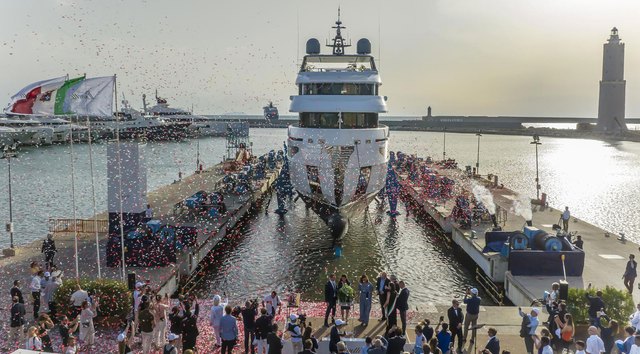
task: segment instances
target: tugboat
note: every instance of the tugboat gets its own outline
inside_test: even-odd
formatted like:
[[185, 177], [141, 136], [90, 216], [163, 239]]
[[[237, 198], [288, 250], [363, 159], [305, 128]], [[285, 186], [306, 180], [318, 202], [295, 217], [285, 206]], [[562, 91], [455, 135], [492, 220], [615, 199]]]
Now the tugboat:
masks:
[[278, 110], [273, 104], [273, 102], [269, 102], [268, 106], [263, 107], [263, 111], [265, 120], [270, 121], [279, 119], [279, 115]]
[[389, 158], [388, 147], [389, 131], [387, 126], [379, 124], [378, 115], [387, 111], [386, 97], [379, 96], [380, 77], [371, 52], [371, 42], [365, 38], [358, 40], [356, 54], [346, 54], [345, 49], [351, 45], [342, 37], [341, 30], [345, 28], [340, 20], [340, 9], [334, 28], [337, 34], [327, 46], [333, 49], [331, 54], [320, 54], [320, 42], [313, 37], [306, 42], [306, 52], [296, 80], [299, 95], [291, 97], [290, 111], [299, 114], [298, 124], [288, 127], [288, 149], [291, 180], [294, 187], [307, 206], [313, 209], [327, 224], [334, 239], [341, 239], [348, 230], [349, 218], [362, 212], [375, 196], [384, 186]]

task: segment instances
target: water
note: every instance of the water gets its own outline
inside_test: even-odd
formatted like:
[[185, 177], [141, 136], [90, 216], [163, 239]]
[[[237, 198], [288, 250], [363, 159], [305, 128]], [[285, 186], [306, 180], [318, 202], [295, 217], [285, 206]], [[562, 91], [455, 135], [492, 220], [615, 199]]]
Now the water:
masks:
[[[394, 223], [372, 205], [369, 218], [364, 217], [354, 220], [343, 246], [343, 258], [336, 259], [324, 223], [312, 212], [307, 212], [301, 202], [290, 206], [291, 212], [281, 219], [272, 212], [276, 207], [274, 199], [266, 216], [263, 209], [251, 217], [225, 248], [218, 250], [223, 257], [211, 270], [212, 274], [200, 286], [206, 290], [219, 290], [242, 297], [257, 295], [276, 288], [288, 287], [302, 291], [306, 298], [320, 299], [327, 272], [346, 273], [352, 281], [364, 273], [372, 277], [381, 269], [390, 270], [408, 281], [415, 300], [440, 302], [461, 293], [465, 286], [474, 284], [470, 272], [440, 244], [420, 217], [406, 217], [406, 210], [401, 206], [402, 215]], [[569, 206], [573, 215], [614, 232], [624, 231], [629, 239], [640, 242], [640, 192], [637, 181], [640, 174], [640, 144], [631, 142], [612, 142], [542, 137], [539, 149], [540, 183], [551, 205], [558, 208]], [[17, 159], [12, 160], [15, 236], [15, 243], [21, 245], [43, 237], [47, 229], [46, 221], [50, 217], [72, 217], [69, 146], [52, 146], [43, 148], [22, 148]], [[535, 197], [535, 151], [530, 137], [516, 136], [483, 135], [480, 141], [480, 172], [498, 174], [501, 183], [529, 197]], [[145, 147], [148, 169], [148, 185], [150, 190], [172, 182], [180, 172], [189, 173], [195, 169], [196, 141], [149, 143]], [[441, 158], [443, 150], [443, 133], [427, 132], [393, 132], [391, 136], [391, 150]], [[93, 216], [87, 145], [74, 145], [76, 177], [76, 206], [79, 219]], [[477, 138], [474, 134], [446, 134], [446, 155], [457, 159], [461, 166], [476, 164]], [[94, 161], [98, 211], [106, 210], [106, 144], [94, 144]], [[254, 153], [260, 154], [281, 146], [286, 137], [286, 129], [251, 129]], [[223, 138], [200, 139], [201, 158], [207, 167], [220, 161], [225, 151]], [[6, 161], [0, 162], [0, 221], [8, 221]], [[8, 235], [3, 229], [0, 233], [0, 247], [8, 246]], [[378, 225], [373, 222], [379, 215], [382, 219]]]

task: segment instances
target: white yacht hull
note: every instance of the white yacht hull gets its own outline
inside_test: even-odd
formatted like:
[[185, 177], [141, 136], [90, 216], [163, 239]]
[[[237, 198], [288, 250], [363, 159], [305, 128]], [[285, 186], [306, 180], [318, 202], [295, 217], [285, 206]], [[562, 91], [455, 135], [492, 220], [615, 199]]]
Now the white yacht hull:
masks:
[[367, 129], [328, 129], [302, 128], [290, 126], [288, 130], [288, 148], [291, 183], [308, 205], [325, 220], [331, 229], [334, 237], [341, 237], [346, 231], [348, 220], [358, 212], [364, 210], [371, 200], [384, 186], [386, 176], [388, 157], [388, 128], [384, 126]]

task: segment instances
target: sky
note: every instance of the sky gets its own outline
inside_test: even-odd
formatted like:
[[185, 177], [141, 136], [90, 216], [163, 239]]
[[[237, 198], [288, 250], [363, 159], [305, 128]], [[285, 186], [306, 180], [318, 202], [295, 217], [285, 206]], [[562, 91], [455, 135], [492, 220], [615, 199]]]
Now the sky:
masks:
[[192, 108], [198, 114], [222, 114], [230, 112], [262, 114], [262, 106], [273, 100], [283, 114], [288, 114], [289, 97], [298, 93], [294, 83], [307, 38], [316, 37], [323, 43], [334, 35], [331, 29], [340, 5], [347, 36], [354, 44], [363, 36], [370, 39], [383, 82], [380, 93], [388, 97], [389, 116], [425, 115], [427, 105], [432, 107], [434, 115], [488, 115], [593, 117], [597, 115], [598, 87], [602, 72], [602, 47], [615, 25], [625, 44], [626, 117], [640, 117], [640, 28], [636, 19], [640, 11], [640, 1], [546, 0], [501, 0], [485, 1], [451, 0], [355, 1], [257, 0], [0, 0], [0, 13], [4, 14], [0, 27], [0, 105], [4, 106], [12, 95], [31, 82], [64, 75], [93, 77], [116, 74], [119, 102], [123, 95], [136, 108], [142, 107], [142, 93], [152, 99], [156, 89], [173, 107]]

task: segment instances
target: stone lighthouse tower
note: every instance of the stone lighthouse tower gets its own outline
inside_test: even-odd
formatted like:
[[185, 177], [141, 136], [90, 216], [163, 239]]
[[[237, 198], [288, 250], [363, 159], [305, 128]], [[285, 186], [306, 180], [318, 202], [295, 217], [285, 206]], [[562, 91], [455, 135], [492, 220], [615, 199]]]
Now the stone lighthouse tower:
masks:
[[602, 80], [600, 81], [599, 100], [597, 127], [599, 131], [610, 133], [620, 133], [627, 130], [625, 119], [625, 90], [626, 82], [624, 79], [624, 43], [621, 43], [617, 28], [614, 27], [608, 40], [604, 45], [603, 62], [603, 69]]

